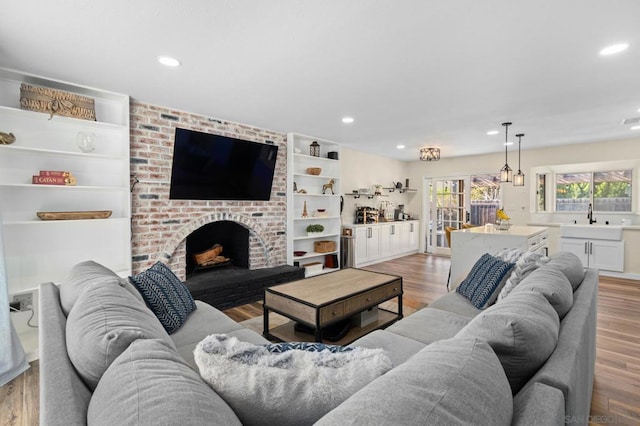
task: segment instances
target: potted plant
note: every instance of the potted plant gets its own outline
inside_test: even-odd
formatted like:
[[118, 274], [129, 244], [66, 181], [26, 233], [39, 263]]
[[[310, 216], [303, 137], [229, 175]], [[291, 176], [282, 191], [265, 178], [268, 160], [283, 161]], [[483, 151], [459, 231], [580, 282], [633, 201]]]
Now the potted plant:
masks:
[[321, 234], [324, 230], [324, 226], [320, 224], [311, 224], [307, 226], [306, 230], [308, 235]]

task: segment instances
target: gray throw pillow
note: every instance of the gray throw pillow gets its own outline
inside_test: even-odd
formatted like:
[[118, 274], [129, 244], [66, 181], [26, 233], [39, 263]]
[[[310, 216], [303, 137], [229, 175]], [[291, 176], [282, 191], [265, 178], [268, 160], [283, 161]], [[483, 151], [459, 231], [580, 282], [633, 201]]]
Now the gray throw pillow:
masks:
[[480, 339], [465, 339], [453, 338], [432, 343], [403, 363], [356, 393], [317, 422], [317, 426], [340, 425], [511, 425], [513, 402], [511, 392], [505, 373], [495, 353], [487, 343]]
[[126, 290], [118, 285], [105, 285], [99, 282], [90, 285], [81, 293], [67, 319], [66, 330], [66, 342], [68, 355], [72, 363], [89, 388], [93, 390], [109, 365], [136, 339], [162, 339], [173, 344], [165, 330], [151, 311]]
[[572, 307], [573, 303], [573, 293], [571, 284], [565, 275], [560, 271], [552, 267], [544, 267], [534, 271], [529, 275], [513, 290], [512, 294], [522, 291], [532, 290], [541, 293], [549, 302], [556, 311], [561, 320], [567, 314]]
[[133, 424], [162, 425], [241, 425], [240, 421], [231, 409], [192, 369], [188, 367], [178, 353], [162, 340], [146, 339], [133, 342], [111, 365], [104, 374], [97, 386], [88, 407], [87, 424], [107, 426]]
[[559, 319], [557, 314], [546, 298], [537, 292], [527, 291], [521, 291], [510, 295], [501, 302], [492, 306], [477, 316], [458, 333], [455, 337], [466, 338], [477, 337], [486, 340], [496, 353], [505, 371], [514, 395], [520, 389], [548, 358], [555, 348], [558, 340], [559, 326]]
[[142, 297], [136, 289], [129, 283], [127, 279], [119, 277], [117, 274], [108, 268], [92, 260], [78, 263], [74, 266], [66, 277], [60, 284], [60, 300], [63, 311], [68, 316], [81, 293], [88, 285], [98, 283], [105, 285], [118, 285], [124, 287], [141, 302], [144, 303]]
[[549, 258], [548, 265], [556, 268], [563, 272], [571, 284], [573, 291], [575, 291], [580, 285], [584, 279], [585, 271], [583, 264], [575, 254], [570, 252], [559, 252]]

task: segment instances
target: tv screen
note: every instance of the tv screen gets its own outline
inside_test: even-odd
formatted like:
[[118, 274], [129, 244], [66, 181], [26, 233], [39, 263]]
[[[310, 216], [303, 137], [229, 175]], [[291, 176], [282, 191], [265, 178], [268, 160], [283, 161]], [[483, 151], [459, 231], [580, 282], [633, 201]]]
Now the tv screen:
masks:
[[176, 127], [170, 190], [170, 199], [223, 200], [269, 200], [271, 192], [278, 147], [275, 145], [260, 143], [184, 129]]

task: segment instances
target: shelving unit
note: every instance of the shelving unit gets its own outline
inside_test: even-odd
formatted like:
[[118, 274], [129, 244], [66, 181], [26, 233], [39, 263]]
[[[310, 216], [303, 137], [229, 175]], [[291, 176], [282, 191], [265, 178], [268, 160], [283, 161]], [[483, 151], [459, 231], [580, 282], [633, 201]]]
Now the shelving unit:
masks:
[[[299, 134], [292, 133], [288, 135], [287, 200], [287, 263], [292, 265], [297, 263], [301, 266], [311, 263], [319, 262], [325, 265], [325, 255], [336, 255], [337, 263], [335, 268], [324, 267], [321, 271], [306, 273], [306, 277], [334, 271], [340, 269], [340, 232], [341, 228], [340, 207], [340, 160], [327, 158], [328, 152], [337, 152], [340, 159], [340, 146], [337, 143]], [[314, 252], [314, 242], [323, 240], [334, 241], [337, 250], [325, 253]], [[324, 232], [318, 235], [308, 236], [306, 230], [307, 226], [312, 224], [320, 224], [324, 226]], [[310, 156], [310, 144], [316, 140], [320, 145], [320, 157]], [[322, 169], [320, 175], [312, 175], [306, 172], [308, 167], [318, 167]], [[326, 188], [323, 195], [323, 186], [327, 184], [333, 179], [333, 191]], [[306, 251], [305, 256], [294, 256], [294, 251]], [[307, 217], [302, 217], [306, 203]], [[326, 209], [323, 213], [319, 213], [317, 209]], [[294, 192], [294, 182], [296, 188], [298, 192]]]
[[[76, 263], [91, 259], [103, 264], [123, 276], [131, 274], [131, 208], [129, 174], [129, 97], [127, 96], [5, 69], [0, 69], [0, 131], [15, 134], [16, 142], [10, 145], [0, 145], [0, 215], [2, 223], [9, 295], [34, 292], [34, 305], [37, 305], [37, 288], [40, 283], [49, 281], [60, 282]], [[97, 121], [92, 121], [48, 114], [20, 109], [20, 86], [22, 82], [66, 91], [94, 98]], [[112, 213], [108, 219], [62, 220], [41, 221], [35, 212], [89, 211], [110, 209]], [[77, 186], [33, 185], [30, 180], [42, 170], [69, 171], [77, 178]], [[93, 135], [95, 149], [89, 153], [82, 152], [76, 141], [79, 131]]]

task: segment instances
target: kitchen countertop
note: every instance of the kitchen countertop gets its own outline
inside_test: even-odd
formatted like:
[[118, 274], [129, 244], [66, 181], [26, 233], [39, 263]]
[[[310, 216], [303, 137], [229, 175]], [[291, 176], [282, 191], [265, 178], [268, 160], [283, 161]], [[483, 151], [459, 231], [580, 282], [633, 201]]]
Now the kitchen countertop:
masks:
[[377, 225], [392, 224], [396, 223], [415, 222], [419, 222], [419, 220], [417, 219], [414, 219], [410, 220], [406, 220], [386, 221], [381, 221], [376, 223], [358, 224], [343, 224], [344, 227], [359, 227]]
[[509, 229], [505, 230], [500, 230], [495, 226], [480, 226], [459, 230], [454, 231], [457, 232], [461, 232], [475, 234], [489, 234], [504, 235], [525, 236], [529, 236], [537, 234], [545, 231], [548, 227], [536, 226], [524, 226], [512, 225]]
[[[573, 223], [529, 223], [528, 226], [535, 226], [556, 227], [560, 227], [564, 225], [576, 225]], [[640, 226], [636, 225], [626, 225], [622, 226], [618, 224], [610, 224], [610, 226], [621, 226], [623, 230], [640, 231]], [[586, 223], [580, 223], [577, 225], [589, 225]], [[608, 226], [599, 223], [594, 224], [599, 225]]]

